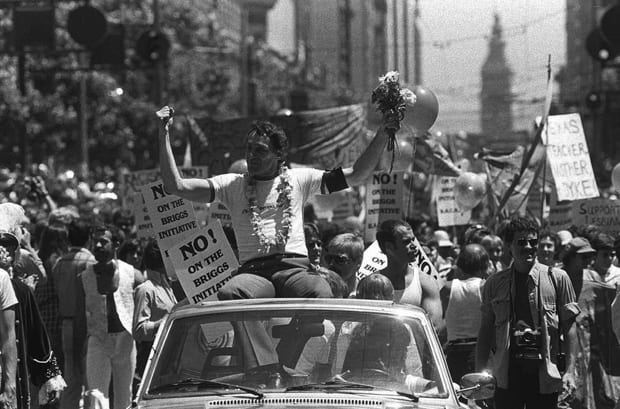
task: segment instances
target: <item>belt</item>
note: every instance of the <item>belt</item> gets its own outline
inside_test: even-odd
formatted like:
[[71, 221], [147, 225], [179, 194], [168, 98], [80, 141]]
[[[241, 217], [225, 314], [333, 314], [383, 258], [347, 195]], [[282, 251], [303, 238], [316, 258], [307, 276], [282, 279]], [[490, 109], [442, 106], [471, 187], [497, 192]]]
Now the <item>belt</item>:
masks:
[[247, 260], [244, 264], [256, 263], [270, 261], [276, 261], [281, 259], [294, 258], [307, 258], [307, 256], [305, 255], [294, 253], [278, 253], [265, 256], [254, 258]]
[[463, 339], [459, 339], [448, 341], [447, 344], [448, 345], [464, 344], [473, 343], [477, 342], [477, 338], [461, 338]]

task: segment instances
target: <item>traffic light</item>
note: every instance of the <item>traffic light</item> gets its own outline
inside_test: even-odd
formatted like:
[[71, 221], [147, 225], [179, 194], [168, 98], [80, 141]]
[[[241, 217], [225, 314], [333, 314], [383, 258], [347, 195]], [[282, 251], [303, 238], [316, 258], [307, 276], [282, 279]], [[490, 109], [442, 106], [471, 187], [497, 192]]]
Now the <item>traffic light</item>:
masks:
[[593, 29], [586, 38], [586, 48], [591, 57], [603, 63], [613, 60], [620, 52], [620, 5], [615, 5], [605, 10], [600, 19], [598, 26]]
[[590, 56], [595, 59], [603, 63], [612, 60], [617, 55], [616, 51], [602, 34], [598, 28], [596, 28], [590, 32], [586, 39], [586, 48]]
[[586, 97], [585, 102], [586, 106], [591, 110], [594, 111], [601, 107], [602, 102], [601, 99], [601, 95], [600, 93], [595, 91], [591, 91]]
[[125, 59], [126, 55], [125, 50], [125, 28], [123, 24], [110, 23], [108, 22], [107, 34], [99, 44], [92, 48], [90, 62], [91, 66], [98, 65], [103, 65], [123, 67], [125, 64]]
[[103, 41], [107, 32], [107, 20], [103, 13], [98, 9], [89, 5], [84, 5], [71, 10], [68, 15], [67, 29], [72, 39], [81, 45], [87, 48], [93, 48]]
[[26, 47], [37, 48], [52, 49], [54, 46], [55, 33], [54, 32], [55, 24], [54, 9], [51, 7], [33, 6], [17, 7], [13, 14], [13, 22], [15, 43], [15, 47], [19, 50]]
[[170, 41], [164, 33], [154, 30], [149, 30], [140, 35], [137, 41], [135, 49], [137, 54], [144, 60], [148, 62], [154, 63], [154, 62], [167, 60], [170, 47]]

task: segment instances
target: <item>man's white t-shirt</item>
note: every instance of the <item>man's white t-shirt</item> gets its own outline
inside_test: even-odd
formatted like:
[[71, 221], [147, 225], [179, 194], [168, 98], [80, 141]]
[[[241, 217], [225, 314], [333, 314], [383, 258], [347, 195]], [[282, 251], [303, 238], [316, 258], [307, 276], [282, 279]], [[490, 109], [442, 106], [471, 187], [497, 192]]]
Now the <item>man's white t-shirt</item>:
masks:
[[18, 302], [8, 272], [0, 268], [0, 311], [3, 311], [19, 303]]
[[[214, 199], [225, 205], [230, 212], [239, 254], [239, 260], [242, 264], [251, 259], [272, 254], [293, 253], [307, 255], [307, 251], [303, 229], [303, 206], [312, 195], [320, 193], [324, 171], [310, 168], [296, 168], [287, 170], [292, 189], [291, 198], [291, 206], [292, 214], [288, 240], [284, 246], [272, 246], [268, 251], [260, 245], [258, 237], [253, 232], [244, 176], [240, 174], [226, 174], [215, 176], [209, 179], [213, 186], [215, 194]], [[283, 216], [285, 208], [276, 206], [278, 194], [277, 187], [280, 182], [280, 177], [266, 181], [256, 181], [256, 200], [259, 208], [264, 234], [272, 240], [276, 234], [276, 229], [281, 229]]]

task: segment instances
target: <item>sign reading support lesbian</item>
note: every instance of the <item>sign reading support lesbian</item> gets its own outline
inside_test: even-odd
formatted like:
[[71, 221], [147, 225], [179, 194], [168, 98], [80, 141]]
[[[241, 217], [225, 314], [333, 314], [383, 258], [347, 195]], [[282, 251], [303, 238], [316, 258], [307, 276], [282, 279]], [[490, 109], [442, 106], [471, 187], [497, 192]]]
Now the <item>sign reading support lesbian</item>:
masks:
[[168, 249], [172, 263], [175, 267], [177, 276], [190, 302], [195, 303], [215, 299], [218, 292], [231, 277], [231, 273], [240, 265], [228, 241], [219, 221], [215, 221], [185, 237]]
[[580, 116], [578, 113], [548, 116], [547, 129], [543, 130], [542, 139], [547, 145], [547, 156], [555, 182], [559, 201], [584, 199], [598, 197], [599, 193], [591, 163], [589, 152]]

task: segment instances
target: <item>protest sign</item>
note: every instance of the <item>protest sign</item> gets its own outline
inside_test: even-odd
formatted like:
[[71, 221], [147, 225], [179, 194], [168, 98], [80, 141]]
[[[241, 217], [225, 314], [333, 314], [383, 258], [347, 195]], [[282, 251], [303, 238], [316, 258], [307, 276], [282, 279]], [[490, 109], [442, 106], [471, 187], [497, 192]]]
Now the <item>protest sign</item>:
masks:
[[[121, 175], [119, 195], [124, 207], [129, 208], [134, 208], [133, 200], [136, 198], [132, 194], [140, 191], [140, 187], [161, 179], [161, 173], [159, 168], [153, 169], [143, 170], [126, 173]], [[178, 167], [180, 174], [186, 178], [208, 178], [208, 167], [204, 166], [199, 166], [197, 167]]]
[[387, 259], [385, 254], [381, 250], [377, 241], [375, 240], [372, 244], [367, 247], [363, 254], [362, 263], [360, 268], [356, 274], [358, 280], [360, 280], [366, 276], [379, 271], [387, 266]]
[[156, 239], [167, 248], [178, 241], [190, 231], [199, 227], [191, 202], [177, 196], [167, 194], [164, 189], [163, 182], [157, 181], [141, 187], [141, 191], [153, 226], [153, 232]]
[[365, 239], [366, 242], [371, 242], [375, 240], [375, 234], [377, 226], [382, 222], [386, 220], [402, 218], [402, 212], [403, 176], [402, 172], [391, 173], [375, 172], [366, 185], [366, 202]]
[[[370, 274], [375, 273], [388, 266], [387, 256], [381, 251], [377, 241], [374, 241], [364, 252], [361, 268], [357, 273], [358, 281]], [[420, 243], [416, 237], [414, 243], [417, 249], [417, 258], [410, 264], [417, 266], [421, 274], [428, 274], [436, 280], [439, 280], [439, 275], [435, 267], [424, 251]]]
[[548, 123], [542, 135], [543, 139], [547, 146], [547, 157], [555, 183], [559, 200], [577, 200], [598, 197], [599, 193], [591, 163], [581, 119], [578, 113], [560, 115], [553, 115], [548, 117]]
[[152, 227], [152, 234], [158, 242], [164, 261], [165, 266], [169, 277], [175, 278], [176, 270], [171, 261], [167, 250], [192, 232], [200, 227], [200, 224], [196, 218], [192, 203], [176, 196], [167, 194], [163, 187], [163, 182], [156, 181], [140, 187], [141, 194], [144, 200], [148, 214]]
[[444, 176], [436, 179], [433, 196], [436, 198], [438, 225], [441, 226], [452, 226], [468, 224], [471, 218], [471, 210], [461, 211], [456, 203], [454, 189], [456, 177], [448, 177]]
[[133, 206], [132, 211], [135, 220], [136, 230], [136, 234], [139, 239], [145, 239], [153, 236], [153, 226], [144, 200], [141, 192], [137, 192], [132, 195], [133, 196], [131, 201]]
[[333, 215], [331, 221], [341, 226], [343, 225], [345, 220], [350, 216], [354, 216], [354, 203], [358, 202], [357, 196], [353, 190], [346, 189], [348, 190], [344, 192], [346, 196], [344, 201], [337, 205], [333, 210]]
[[231, 274], [239, 265], [235, 255], [218, 220], [208, 226], [194, 231], [177, 242], [168, 249], [172, 263], [175, 267], [176, 274], [189, 301], [193, 303], [215, 299], [219, 290], [231, 278]]
[[585, 226], [590, 224], [598, 226], [601, 232], [609, 233], [614, 238], [620, 233], [620, 201], [605, 199], [591, 199], [572, 203], [572, 224], [581, 225]]
[[219, 202], [213, 202], [209, 204], [208, 209], [209, 217], [208, 215], [209, 224], [215, 221], [219, 221], [223, 224], [231, 224], [232, 222], [231, 216], [229, 211], [226, 206]]

